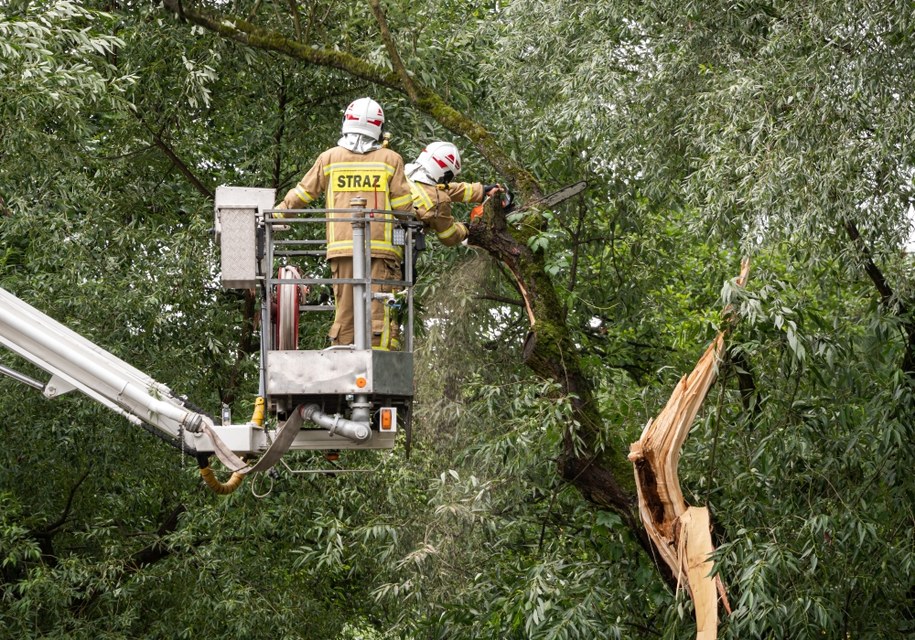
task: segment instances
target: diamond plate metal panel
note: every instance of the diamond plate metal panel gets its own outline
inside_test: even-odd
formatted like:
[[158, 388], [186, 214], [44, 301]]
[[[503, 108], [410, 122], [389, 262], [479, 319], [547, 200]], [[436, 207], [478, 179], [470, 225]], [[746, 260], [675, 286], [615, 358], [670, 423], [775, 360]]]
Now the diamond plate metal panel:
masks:
[[223, 288], [251, 288], [255, 286], [257, 269], [256, 256], [256, 229], [259, 212], [273, 207], [276, 190], [260, 188], [232, 187], [223, 185], [217, 188], [215, 196], [215, 226], [216, 236], [220, 243], [221, 257], [221, 277]]
[[224, 288], [253, 288], [256, 284], [256, 209], [220, 209], [219, 214], [221, 229], [220, 243], [221, 255], [221, 279]]

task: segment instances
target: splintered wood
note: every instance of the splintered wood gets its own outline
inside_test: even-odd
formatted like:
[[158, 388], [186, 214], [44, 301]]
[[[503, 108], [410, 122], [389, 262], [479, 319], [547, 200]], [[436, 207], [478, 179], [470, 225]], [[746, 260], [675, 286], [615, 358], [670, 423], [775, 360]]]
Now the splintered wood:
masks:
[[[685, 582], [694, 603], [698, 640], [717, 638], [718, 614], [717, 591], [728, 614], [730, 609], [723, 583], [719, 576], [711, 577], [713, 548], [708, 508], [688, 506], [681, 491], [678, 474], [680, 451], [695, 418], [717, 376], [717, 369], [723, 353], [725, 336], [729, 329], [727, 324], [709, 346], [691, 373], [681, 379], [667, 404], [658, 416], [647, 424], [639, 440], [631, 444], [629, 458], [633, 462], [638, 493], [640, 516], [655, 547], [681, 584]], [[749, 262], [745, 260], [736, 284], [744, 287], [749, 271]], [[726, 317], [731, 309], [725, 309]]]

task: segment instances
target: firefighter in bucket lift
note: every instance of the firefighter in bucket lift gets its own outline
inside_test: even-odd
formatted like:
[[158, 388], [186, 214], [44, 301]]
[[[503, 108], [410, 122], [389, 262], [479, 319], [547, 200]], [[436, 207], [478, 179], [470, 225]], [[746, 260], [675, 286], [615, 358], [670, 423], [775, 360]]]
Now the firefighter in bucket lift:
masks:
[[[346, 109], [342, 124], [342, 135], [336, 146], [321, 153], [297, 186], [290, 190], [276, 209], [298, 209], [307, 207], [320, 195], [325, 194], [326, 209], [347, 209], [355, 196], [365, 198], [368, 209], [410, 211], [413, 205], [413, 197], [405, 175], [403, 157], [381, 143], [385, 113], [375, 100], [366, 97], [355, 100]], [[393, 243], [394, 224], [371, 223], [372, 280], [400, 280], [404, 248]], [[351, 222], [327, 222], [327, 256], [333, 279], [349, 279], [353, 277], [353, 247]], [[336, 314], [329, 335], [333, 345], [348, 345], [354, 342], [353, 289], [351, 285], [334, 284]], [[391, 309], [380, 301], [372, 301], [372, 348], [389, 350], [399, 348], [397, 321]], [[330, 218], [349, 218], [350, 214], [329, 214]], [[391, 287], [373, 286], [373, 291], [389, 291]]]
[[461, 172], [461, 158], [457, 147], [449, 142], [437, 141], [431, 143], [422, 151], [414, 162], [405, 166], [410, 185], [417, 217], [423, 222], [426, 229], [434, 231], [438, 239], [446, 246], [454, 246], [464, 241], [469, 234], [465, 223], [455, 221], [452, 214], [452, 203], [482, 203], [486, 198], [506, 190], [498, 184], [451, 182]]

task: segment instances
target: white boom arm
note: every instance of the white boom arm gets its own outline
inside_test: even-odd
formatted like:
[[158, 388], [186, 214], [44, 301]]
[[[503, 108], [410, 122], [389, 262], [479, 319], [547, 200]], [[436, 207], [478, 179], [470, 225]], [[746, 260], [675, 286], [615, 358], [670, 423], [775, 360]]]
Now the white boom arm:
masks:
[[51, 374], [51, 378], [44, 386], [42, 392], [49, 399], [78, 388], [91, 398], [128, 418], [132, 422], [138, 425], [142, 421], [156, 428], [163, 435], [176, 440], [183, 434], [188, 448], [193, 450], [195, 441], [191, 433], [181, 434], [183, 430], [198, 431], [204, 423], [213, 424], [208, 417], [186, 408], [181, 400], [174, 396], [170, 389], [21, 300], [0, 287], [0, 344]]
[[[167, 387], [23, 301], [0, 287], [0, 344], [52, 375], [44, 386], [40, 382], [0, 365], [0, 373], [41, 390], [44, 396], [51, 399], [75, 389], [125, 417], [133, 423], [150, 425], [154, 432], [189, 454], [215, 452], [226, 466], [232, 469], [241, 468], [241, 460], [230, 460], [231, 452], [242, 454], [261, 454], [275, 448], [278, 433], [251, 424], [214, 425], [209, 417], [192, 409]], [[323, 428], [319, 430], [301, 430], [287, 446], [294, 450], [324, 449], [331, 445], [337, 448], [390, 448], [395, 433], [373, 434], [367, 428], [339, 417], [322, 414], [316, 407], [308, 407], [304, 414], [307, 419]]]

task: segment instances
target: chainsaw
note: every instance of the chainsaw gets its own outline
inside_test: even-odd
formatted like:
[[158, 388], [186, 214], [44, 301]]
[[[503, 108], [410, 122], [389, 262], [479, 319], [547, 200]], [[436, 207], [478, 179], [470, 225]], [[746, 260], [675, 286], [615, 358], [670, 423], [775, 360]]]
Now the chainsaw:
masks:
[[[512, 213], [513, 217], [520, 213], [533, 208], [549, 209], [562, 202], [580, 193], [587, 187], [587, 181], [579, 181], [556, 191], [546, 196], [527, 203], [521, 209], [514, 209], [514, 204], [510, 196], [508, 198], [504, 197], [507, 192], [503, 192], [503, 209], [508, 213]], [[482, 216], [483, 212], [483, 208], [489, 200], [491, 196], [487, 196], [482, 202], [471, 210], [470, 219], [472, 221]]]

